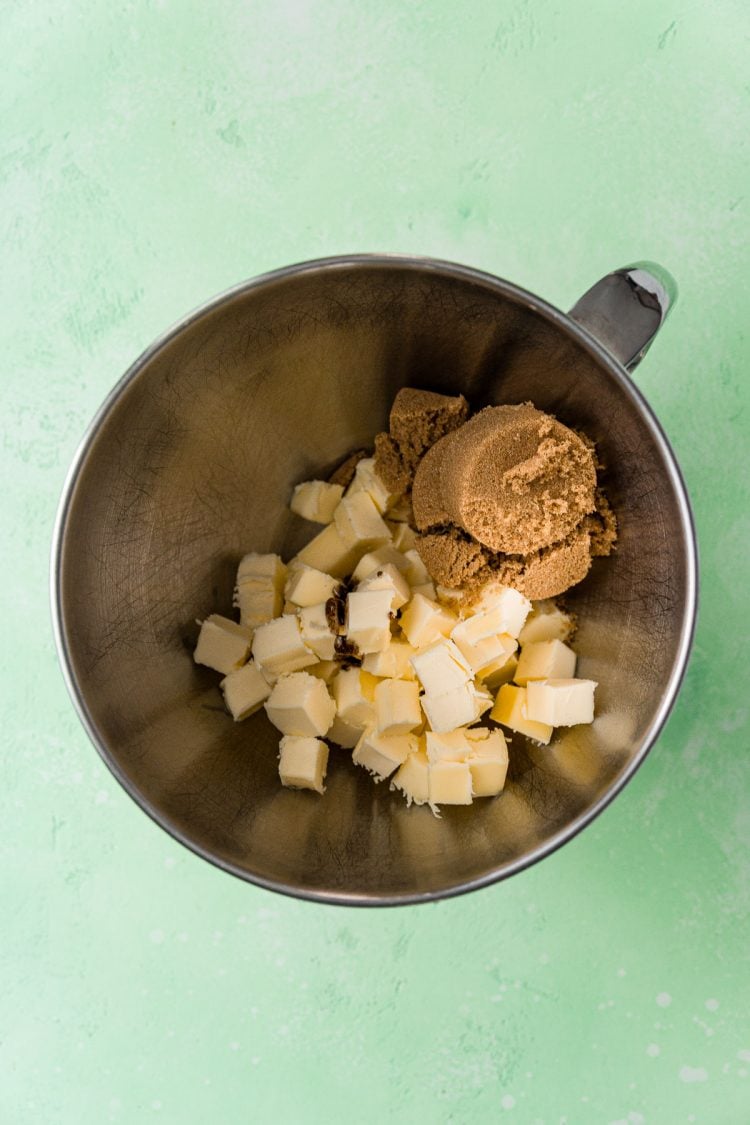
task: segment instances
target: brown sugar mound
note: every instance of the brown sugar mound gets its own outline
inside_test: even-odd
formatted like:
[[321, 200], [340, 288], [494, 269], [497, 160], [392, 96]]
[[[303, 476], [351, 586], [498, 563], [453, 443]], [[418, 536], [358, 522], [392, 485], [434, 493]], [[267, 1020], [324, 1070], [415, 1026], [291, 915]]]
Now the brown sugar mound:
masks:
[[596, 470], [593, 452], [572, 430], [531, 405], [488, 407], [463, 426], [451, 445], [450, 456], [439, 461], [439, 472], [428, 485], [436, 490], [452, 522], [492, 550], [510, 554], [525, 555], [565, 539], [587, 514], [595, 510]]
[[450, 517], [442, 503], [440, 490], [433, 483], [440, 478], [443, 460], [460, 431], [456, 431], [437, 442], [424, 456], [421, 463], [421, 471], [415, 475], [412, 490], [412, 503], [416, 528], [421, 531], [450, 522]]
[[350, 454], [330, 475], [328, 479], [329, 483], [337, 484], [346, 489], [352, 481], [354, 477], [357, 464], [369, 455], [366, 450], [359, 450]]
[[375, 441], [375, 468], [387, 486], [394, 492], [405, 492], [410, 488], [415, 471], [422, 457], [438, 440], [464, 424], [468, 416], [468, 403], [462, 395], [451, 396], [405, 387], [396, 394], [390, 413], [388, 434], [379, 434]]
[[487, 552], [478, 544], [454, 528], [447, 528], [439, 531], [428, 532], [417, 537], [416, 548], [432, 578], [438, 583], [452, 588], [457, 587], [470, 588], [486, 580], [490, 575], [490, 571]]

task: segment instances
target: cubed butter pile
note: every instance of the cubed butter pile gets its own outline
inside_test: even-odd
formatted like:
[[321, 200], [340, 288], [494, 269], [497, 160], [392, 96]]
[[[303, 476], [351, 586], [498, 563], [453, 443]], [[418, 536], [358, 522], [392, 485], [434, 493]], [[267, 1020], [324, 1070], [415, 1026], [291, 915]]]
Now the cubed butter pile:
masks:
[[503, 730], [482, 724], [483, 717], [546, 745], [555, 728], [593, 721], [595, 682], [575, 678], [576, 655], [567, 643], [573, 628], [571, 618], [550, 602], [532, 604], [516, 590], [493, 583], [470, 595], [434, 586], [414, 545], [416, 536], [406, 521], [409, 505], [389, 493], [369, 458], [360, 460], [349, 488], [311, 480], [295, 486], [290, 506], [296, 514], [324, 526], [287, 566], [275, 554], [247, 554], [239, 564], [235, 595], [240, 623], [214, 613], [202, 622], [194, 660], [219, 672], [226, 708], [237, 722], [263, 708], [280, 735], [279, 773], [282, 784], [323, 793], [330, 743], [352, 752], [352, 761], [403, 794], [408, 804], [465, 805], [503, 790], [508, 767], [508, 750]]

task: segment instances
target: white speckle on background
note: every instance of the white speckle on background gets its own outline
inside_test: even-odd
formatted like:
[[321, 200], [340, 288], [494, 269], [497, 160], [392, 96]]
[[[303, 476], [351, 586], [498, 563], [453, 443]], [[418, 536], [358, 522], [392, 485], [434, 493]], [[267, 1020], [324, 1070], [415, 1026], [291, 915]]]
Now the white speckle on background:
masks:
[[739, 1077], [743, 1079], [747, 1077], [748, 1073], [747, 1069], [743, 1068], [739, 1068], [737, 1073]]
[[746, 1049], [742, 1049], [737, 1052], [737, 1058], [745, 1062], [750, 1062], [750, 1050]]
[[625, 968], [622, 967], [617, 970], [617, 976], [621, 978], [626, 976], [626, 972]]
[[628, 1121], [633, 1125], [645, 1125], [645, 1119], [643, 1115], [639, 1112], [635, 1111], [630, 1111], [628, 1115]]
[[152, 1109], [157, 1111], [161, 1110], [162, 1106], [162, 1102], [159, 1100], [154, 1100], [151, 1104]]
[[501, 1099], [501, 1105], [504, 1110], [512, 1110], [515, 1106], [515, 1099], [512, 1095], [506, 1094]]
[[109, 793], [105, 790], [99, 790], [95, 797], [95, 805], [101, 805], [109, 803]]
[[708, 1074], [705, 1068], [701, 1067], [697, 1067], [683, 1066], [679, 1072], [679, 1077], [682, 1082], [691, 1084], [692, 1083], [704, 1082], [708, 1080]]
[[647, 1055], [654, 1058], [659, 1056], [661, 1052], [661, 1049], [659, 1045], [655, 1043], [651, 1043], [647, 1046], [646, 1051]]
[[705, 1006], [707, 1010], [711, 1011], [715, 1011], [719, 1009], [719, 1001], [715, 999], [707, 999], [705, 1002]]
[[165, 869], [170, 870], [175, 866], [177, 861], [174, 857], [167, 857], [164, 861], [164, 865]]
[[164, 934], [163, 930], [159, 929], [155, 929], [151, 931], [149, 936], [152, 943], [157, 944], [161, 944], [164, 940]]
[[229, 1044], [230, 1050], [235, 1051], [239, 1050], [240, 1045], [238, 1041], [233, 1041]]
[[656, 1000], [657, 1005], [663, 1008], [669, 1007], [672, 1002], [672, 998], [670, 994], [666, 992], [662, 992], [657, 995]]

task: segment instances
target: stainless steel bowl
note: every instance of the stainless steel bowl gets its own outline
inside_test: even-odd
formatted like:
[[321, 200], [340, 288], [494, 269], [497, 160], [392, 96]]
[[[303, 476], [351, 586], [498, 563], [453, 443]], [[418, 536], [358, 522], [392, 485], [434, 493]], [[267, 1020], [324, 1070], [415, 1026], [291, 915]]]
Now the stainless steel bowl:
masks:
[[[430, 900], [483, 886], [521, 870], [567, 841], [596, 816], [632, 776], [656, 738], [671, 708], [687, 662], [696, 610], [696, 547], [688, 499], [672, 452], [660, 426], [626, 373], [643, 354], [674, 296], [670, 278], [652, 267], [632, 267], [604, 278], [568, 316], [510, 283], [469, 268], [426, 259], [358, 256], [302, 264], [257, 278], [218, 297], [167, 332], [125, 374], [93, 421], [72, 467], [60, 507], [53, 557], [53, 605], [57, 641], [67, 684], [85, 727], [108, 766], [138, 804], [179, 841], [225, 870], [270, 889], [331, 903], [390, 904]], [[293, 482], [328, 473], [351, 449], [369, 445], [385, 424], [394, 393], [405, 383], [468, 396], [472, 406], [529, 400], [594, 437], [607, 467], [607, 488], [621, 524], [618, 546], [568, 598], [581, 623], [576, 641], [581, 674], [599, 681], [595, 724], [562, 732], [544, 749], [513, 739], [509, 785], [500, 797], [433, 816], [427, 807], [412, 808], [352, 765], [348, 752], [331, 750], [326, 797], [280, 788], [277, 776], [277, 734], [261, 713], [237, 725], [223, 712], [216, 675], [191, 661], [197, 617], [230, 609], [236, 562], [248, 549], [292, 555], [310, 533], [286, 508]]]

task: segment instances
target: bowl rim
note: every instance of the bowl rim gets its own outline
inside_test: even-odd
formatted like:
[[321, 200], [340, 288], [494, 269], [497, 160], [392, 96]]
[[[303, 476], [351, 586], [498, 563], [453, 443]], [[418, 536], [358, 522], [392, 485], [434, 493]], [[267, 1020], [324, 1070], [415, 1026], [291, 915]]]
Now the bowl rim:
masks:
[[[262, 888], [299, 899], [329, 905], [358, 906], [413, 905], [458, 896], [507, 879], [552, 854], [593, 822], [626, 786], [649, 754], [670, 716], [686, 672], [695, 634], [699, 592], [699, 559], [695, 522], [684, 478], [666, 433], [643, 395], [623, 367], [583, 326], [542, 298], [516, 284], [484, 270], [434, 257], [392, 253], [353, 253], [306, 260], [257, 275], [228, 288], [189, 311], [165, 330], [134, 360], [111, 389], [88, 424], [66, 474], [54, 522], [50, 562], [50, 596], [53, 633], [63, 679], [81, 723], [102, 760], [126, 792], [149, 817], [179, 843], [203, 859], [231, 875]], [[431, 891], [379, 894], [304, 887], [254, 874], [197, 843], [165, 816], [124, 772], [99, 733], [86, 703], [84, 691], [74, 672], [64, 622], [62, 579], [67, 525], [78, 480], [102, 424], [129, 385], [158, 352], [205, 315], [253, 290], [308, 273], [395, 267], [408, 271], [436, 274], [472, 282], [520, 302], [573, 339], [609, 372], [642, 416], [667, 467], [681, 517], [686, 559], [686, 594], [676, 655], [660, 704], [652, 718], [637, 754], [596, 802], [558, 832], [525, 855], [474, 878]]]

